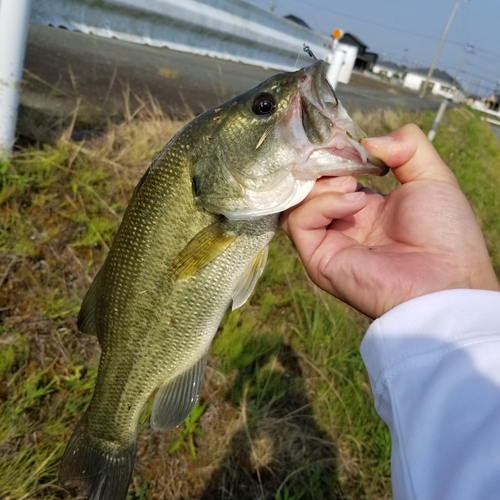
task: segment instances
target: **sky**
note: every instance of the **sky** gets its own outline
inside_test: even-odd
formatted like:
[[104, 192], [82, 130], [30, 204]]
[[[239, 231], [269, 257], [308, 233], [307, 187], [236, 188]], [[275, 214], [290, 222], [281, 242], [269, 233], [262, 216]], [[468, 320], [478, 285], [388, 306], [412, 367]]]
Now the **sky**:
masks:
[[430, 67], [456, 2], [458, 6], [450, 29], [440, 55], [437, 66], [459, 81], [469, 92], [479, 95], [489, 95], [496, 89], [500, 94], [500, 0], [270, 0], [244, 0], [250, 3], [281, 16], [293, 14], [303, 19], [313, 30], [329, 36], [336, 27], [357, 37], [368, 46], [368, 51], [379, 53], [379, 59], [406, 65], [410, 67]]

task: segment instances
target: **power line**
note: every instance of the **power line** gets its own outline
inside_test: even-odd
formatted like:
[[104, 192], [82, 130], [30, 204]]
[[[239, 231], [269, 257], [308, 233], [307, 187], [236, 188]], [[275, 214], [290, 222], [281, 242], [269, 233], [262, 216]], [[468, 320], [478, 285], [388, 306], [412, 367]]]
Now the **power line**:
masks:
[[[392, 25], [376, 22], [372, 20], [366, 19], [341, 12], [325, 6], [313, 4], [297, 0], [290, 0], [288, 1], [299, 5], [303, 7], [305, 5], [318, 10], [328, 12], [343, 17], [386, 29], [423, 39], [435, 41], [439, 41], [441, 38], [420, 32], [415, 32], [406, 29], [398, 28]], [[446, 45], [454, 45], [465, 49], [469, 44], [464, 42], [463, 40], [459, 40], [447, 39], [445, 42]], [[475, 44], [474, 45], [475, 50], [491, 56], [500, 60], [500, 54], [498, 54], [480, 47]], [[316, 22], [318, 22], [316, 16], [310, 16], [315, 18]], [[482, 55], [479, 56], [486, 59], [486, 57]], [[491, 59], [496, 63], [496, 60]]]
[[[350, 19], [373, 26], [379, 27], [385, 30], [399, 33], [403, 33], [409, 37], [415, 37], [421, 40], [430, 40], [435, 41], [440, 40], [440, 38], [420, 32], [416, 32], [398, 27], [388, 24], [378, 22], [355, 15], [350, 14], [336, 10], [328, 5], [318, 5], [309, 1], [299, 0], [288, 0], [288, 3], [281, 2], [280, 10], [289, 9], [289, 2], [300, 6], [301, 8], [308, 7], [310, 11], [304, 16], [314, 20], [318, 26], [321, 22], [318, 18], [318, 13], [325, 12], [333, 14], [341, 18]], [[500, 55], [479, 46], [474, 43], [475, 57], [491, 62], [497, 62], [497, 58], [500, 59]], [[389, 55], [393, 59], [402, 61], [405, 56], [401, 53], [395, 54], [391, 54], [376, 46], [381, 44], [380, 40], [377, 41], [372, 49], [380, 54], [384, 53]], [[463, 40], [446, 39], [444, 43], [445, 47], [455, 46], [467, 49], [469, 44]], [[491, 69], [474, 66], [481, 75], [486, 74], [491, 75]], [[410, 57], [414, 66], [425, 66], [425, 64], [419, 62], [414, 58]], [[468, 15], [460, 9], [462, 21], [470, 19]], [[454, 68], [448, 70], [453, 73], [459, 65], [457, 64]], [[472, 66], [467, 61], [467, 67]], [[274, 5], [279, 4], [275, 0]], [[256, 2], [257, 0], [246, 0]], [[324, 14], [320, 14], [324, 19]], [[460, 33], [464, 33], [464, 28]], [[474, 77], [480, 78], [476, 74]]]
[[[380, 23], [367, 19], [341, 12], [325, 6], [313, 4], [297, 0], [290, 0], [288, 1], [302, 6], [306, 5], [312, 8], [338, 15], [339, 16], [359, 21], [368, 24], [390, 30], [403, 33], [420, 38], [436, 41], [440, 41], [440, 37], [430, 35], [420, 32], [414, 32], [410, 30], [399, 28], [389, 24]], [[448, 45], [454, 45], [466, 48], [468, 44], [461, 40], [447, 39], [445, 43]], [[500, 54], [495, 53], [477, 46], [478, 45], [474, 44], [475, 50], [485, 53], [497, 58], [500, 58]]]
[[[486, 54], [488, 54], [488, 56], [486, 56], [482, 54], [476, 54], [477, 56], [490, 61], [494, 62], [498, 62], [498, 61], [500, 58], [500, 54], [494, 54], [490, 52], [484, 50], [480, 48], [476, 47], [476, 51], [477, 50]], [[487, 57], [489, 56], [494, 56], [492, 57]]]
[[[410, 35], [435, 41], [440, 40], [440, 38], [431, 35], [427, 35], [421, 32], [414, 32], [406, 29], [394, 27], [396, 26], [377, 22], [348, 14], [344, 12], [340, 12], [327, 7], [295, 0], [289, 0], [290, 2], [298, 4], [302, 6], [306, 5], [313, 8], [331, 13], [346, 18], [356, 20], [364, 23], [403, 33]], [[467, 46], [461, 41], [447, 40], [447, 43], [462, 46]]]
[[462, 73], [475, 78], [479, 78], [483, 81], [489, 83], [493, 85], [495, 85], [498, 80], [499, 80], [498, 78], [496, 79], [491, 80], [487, 78], [485, 78], [474, 73], [463, 71]]

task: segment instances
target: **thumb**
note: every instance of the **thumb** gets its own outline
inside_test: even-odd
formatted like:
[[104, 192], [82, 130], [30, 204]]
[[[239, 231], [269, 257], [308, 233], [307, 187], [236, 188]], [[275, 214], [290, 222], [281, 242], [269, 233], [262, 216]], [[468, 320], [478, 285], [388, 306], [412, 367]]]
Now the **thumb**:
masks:
[[370, 153], [384, 161], [392, 170], [397, 179], [403, 184], [419, 180], [432, 180], [443, 181], [458, 185], [455, 176], [439, 155], [420, 128], [413, 124], [408, 124], [383, 137], [369, 138], [363, 140], [362, 144]]

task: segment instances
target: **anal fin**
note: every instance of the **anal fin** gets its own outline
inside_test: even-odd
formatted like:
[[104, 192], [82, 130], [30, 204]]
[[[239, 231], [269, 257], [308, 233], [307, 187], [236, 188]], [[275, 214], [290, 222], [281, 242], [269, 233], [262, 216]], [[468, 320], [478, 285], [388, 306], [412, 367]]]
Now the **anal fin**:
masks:
[[245, 303], [255, 287], [256, 284], [263, 272], [267, 261], [268, 251], [268, 245], [264, 249], [260, 251], [252, 261], [243, 275], [241, 276], [233, 293], [232, 311], [240, 307]]
[[173, 379], [170, 380], [160, 387], [153, 402], [151, 418], [150, 421], [151, 427], [158, 430], [165, 430], [172, 429], [178, 426], [188, 417], [197, 401], [207, 362], [207, 354], [205, 354], [190, 368]]

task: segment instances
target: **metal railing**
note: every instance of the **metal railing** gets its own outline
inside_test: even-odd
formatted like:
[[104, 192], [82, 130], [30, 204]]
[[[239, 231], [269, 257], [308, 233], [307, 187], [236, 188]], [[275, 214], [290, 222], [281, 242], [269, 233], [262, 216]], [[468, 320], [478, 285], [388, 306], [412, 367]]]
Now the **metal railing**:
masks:
[[14, 141], [15, 127], [28, 26], [28, 22], [36, 24], [49, 25], [120, 40], [216, 57], [274, 69], [291, 70], [310, 64], [312, 59], [301, 49], [306, 42], [317, 57], [329, 62], [332, 56], [333, 40], [311, 30], [240, 0], [34, 0], [0, 0], [0, 157], [9, 155]]
[[302, 46], [306, 41], [318, 58], [329, 60], [332, 53], [332, 39], [240, 0], [36, 0], [33, 4], [31, 23], [57, 26], [105, 37], [114, 37], [121, 40], [222, 58], [270, 68], [289, 70], [310, 64], [310, 59], [302, 50]]

